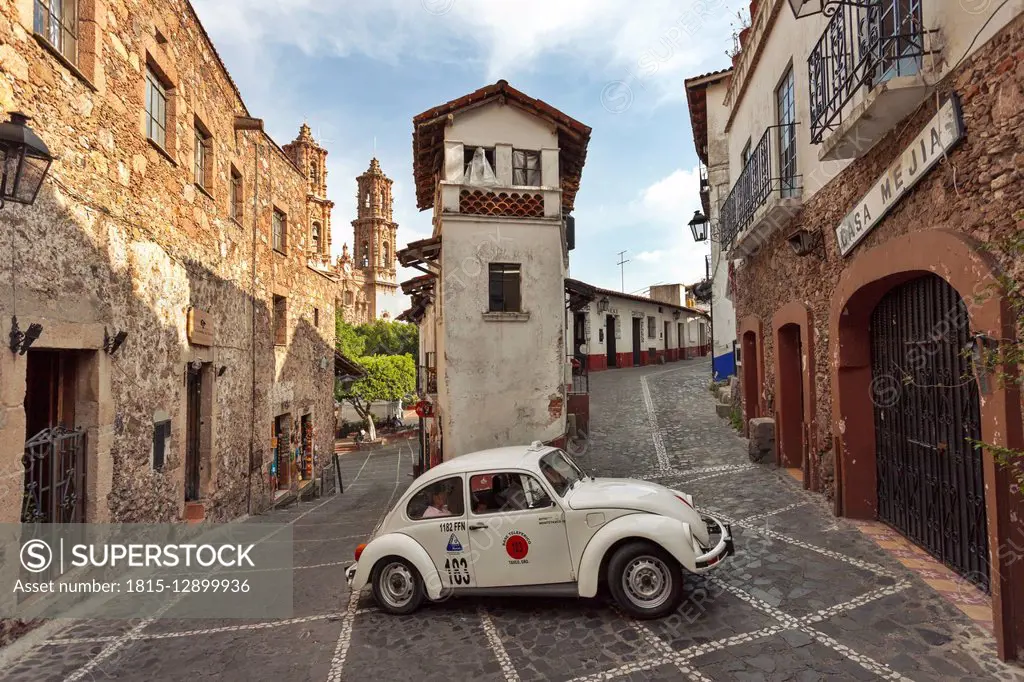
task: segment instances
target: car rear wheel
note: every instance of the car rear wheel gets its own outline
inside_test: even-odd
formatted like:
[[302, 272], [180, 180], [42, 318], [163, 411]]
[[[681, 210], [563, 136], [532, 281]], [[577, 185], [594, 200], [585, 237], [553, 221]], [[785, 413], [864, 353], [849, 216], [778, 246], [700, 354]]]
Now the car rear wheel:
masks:
[[375, 601], [382, 610], [390, 614], [403, 615], [411, 613], [418, 609], [424, 598], [424, 586], [418, 571], [406, 561], [398, 557], [385, 557], [375, 566], [372, 579], [372, 590]]
[[631, 542], [617, 549], [609, 561], [607, 575], [608, 587], [619, 606], [630, 615], [639, 619], [653, 619], [663, 617], [676, 609], [682, 600], [683, 592], [683, 573], [678, 563], [673, 557], [656, 545], [646, 542]]

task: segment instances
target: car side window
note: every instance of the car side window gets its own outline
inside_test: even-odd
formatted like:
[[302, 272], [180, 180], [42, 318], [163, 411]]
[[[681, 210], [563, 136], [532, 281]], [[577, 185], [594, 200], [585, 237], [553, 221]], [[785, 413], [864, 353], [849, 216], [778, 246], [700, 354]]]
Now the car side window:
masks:
[[475, 475], [470, 478], [471, 508], [475, 515], [482, 515], [542, 508], [551, 506], [553, 502], [541, 484], [531, 475], [515, 472], [495, 472]]
[[458, 517], [463, 515], [465, 511], [463, 496], [463, 479], [459, 477], [450, 477], [430, 484], [415, 493], [408, 503], [406, 514], [412, 520], [433, 518]]

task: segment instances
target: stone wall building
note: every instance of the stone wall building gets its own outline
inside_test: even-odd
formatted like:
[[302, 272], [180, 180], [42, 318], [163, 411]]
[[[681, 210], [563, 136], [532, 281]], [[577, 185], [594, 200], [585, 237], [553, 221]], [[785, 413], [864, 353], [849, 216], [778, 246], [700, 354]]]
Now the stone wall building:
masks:
[[837, 515], [887, 523], [963, 576], [958, 591], [979, 588], [979, 604], [991, 598], [993, 626], [1002, 658], [1024, 659], [1024, 502], [1012, 468], [998, 464], [998, 452], [1024, 450], [1019, 368], [1011, 358], [1020, 349], [1024, 229], [1021, 176], [1024, 121], [1024, 3], [869, 2], [862, 8], [835, 5], [833, 14], [812, 13], [815, 2], [764, 0], [751, 4], [752, 26], [742, 34], [725, 97], [708, 118], [725, 122], [714, 144], [727, 149], [730, 190], [722, 195], [715, 230], [732, 266], [743, 402], [747, 419], [770, 416], [776, 423], [779, 466], [801, 469], [804, 486], [833, 497]]
[[[34, 206], [6, 206], [0, 213], [0, 320], [21, 330], [41, 324], [40, 336], [0, 355], [0, 520], [152, 522], [202, 518], [221, 521], [266, 508], [277, 496], [318, 474], [314, 457], [333, 451], [335, 301], [353, 295], [347, 310], [356, 321], [370, 319], [373, 307], [357, 308], [357, 290], [366, 300], [371, 290], [330, 259], [332, 203], [326, 199], [325, 155], [304, 126], [295, 141], [282, 150], [250, 113], [187, 0], [135, 3], [95, 0], [47, 4], [18, 0], [0, 8], [0, 112], [23, 111], [56, 158]], [[42, 482], [56, 468], [62, 472], [57, 489]]]

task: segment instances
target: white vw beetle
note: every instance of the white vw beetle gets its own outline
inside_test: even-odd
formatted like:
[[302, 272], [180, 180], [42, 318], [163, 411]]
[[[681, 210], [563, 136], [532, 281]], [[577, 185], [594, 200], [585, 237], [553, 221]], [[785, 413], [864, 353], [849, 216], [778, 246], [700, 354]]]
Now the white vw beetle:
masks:
[[425, 598], [438, 601], [453, 595], [537, 595], [594, 597], [603, 582], [622, 608], [636, 618], [659, 618], [675, 610], [683, 598], [683, 570], [699, 574], [710, 570], [734, 552], [730, 526], [696, 512], [690, 496], [657, 484], [629, 479], [607, 479], [590, 477], [562, 450], [535, 443], [531, 446], [508, 447], [468, 454], [441, 464], [420, 477], [376, 528], [369, 542], [356, 548], [355, 562], [345, 570], [351, 590], [362, 590], [369, 582], [380, 609], [393, 614], [407, 614], [418, 608]]

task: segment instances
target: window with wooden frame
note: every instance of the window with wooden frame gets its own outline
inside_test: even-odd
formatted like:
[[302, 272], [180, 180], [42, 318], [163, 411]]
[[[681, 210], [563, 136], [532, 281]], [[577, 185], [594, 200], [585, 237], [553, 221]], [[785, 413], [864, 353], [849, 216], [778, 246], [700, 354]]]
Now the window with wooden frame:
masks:
[[213, 167], [213, 148], [212, 137], [207, 129], [198, 118], [194, 118], [194, 183], [208, 193], [212, 193]]
[[34, 32], [41, 37], [57, 52], [73, 65], [78, 65], [78, 23], [77, 0], [36, 0], [34, 4]]
[[153, 70], [147, 67], [146, 74], [146, 136], [164, 150], [166, 147], [167, 115], [167, 89]]
[[243, 215], [243, 196], [244, 196], [241, 173], [232, 165], [230, 174], [229, 197], [229, 215], [234, 221], [241, 223]]
[[521, 268], [520, 264], [498, 263], [490, 263], [489, 268], [489, 312], [522, 312], [521, 299]]
[[274, 208], [272, 220], [272, 243], [273, 249], [283, 254], [286, 253], [288, 244], [287, 225], [287, 216], [281, 211]]
[[512, 157], [513, 185], [520, 186], [538, 187], [542, 185], [541, 168], [541, 155], [539, 151], [513, 150]]
[[287, 345], [287, 320], [288, 306], [286, 297], [274, 295], [273, 300], [273, 317], [272, 326], [274, 334], [274, 344], [280, 346]]
[[656, 338], [657, 334], [656, 319], [652, 316], [647, 316], [648, 327], [647, 334], [648, 338]]

